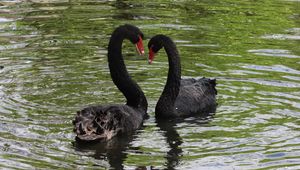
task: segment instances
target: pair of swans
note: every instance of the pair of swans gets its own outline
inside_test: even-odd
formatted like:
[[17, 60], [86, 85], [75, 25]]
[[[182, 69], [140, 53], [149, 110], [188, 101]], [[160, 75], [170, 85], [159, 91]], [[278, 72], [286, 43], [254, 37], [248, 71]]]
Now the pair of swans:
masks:
[[[143, 92], [136, 82], [132, 80], [127, 71], [121, 51], [122, 45], [124, 39], [129, 39], [134, 45], [135, 43], [139, 53], [143, 54], [144, 50], [142, 42], [143, 34], [137, 27], [127, 24], [119, 27], [113, 32], [108, 45], [108, 60], [111, 77], [114, 83], [126, 98], [127, 102], [125, 105], [113, 104], [109, 105], [91, 106], [77, 112], [74, 122], [74, 130], [77, 135], [76, 139], [82, 141], [108, 140], [117, 135], [122, 134], [128, 134], [133, 132], [141, 126], [143, 121], [147, 116], [147, 110], [148, 104], [145, 96]], [[188, 79], [181, 79], [181, 69], [180, 58], [175, 43], [168, 37], [164, 35], [156, 35], [148, 42], [149, 54], [149, 63], [152, 63], [155, 55], [161, 48], [164, 48], [168, 56], [169, 68], [167, 81], [163, 91], [157, 103], [155, 110], [155, 115], [157, 119], [165, 119], [177, 117], [185, 117], [200, 114], [214, 113], [217, 105], [216, 100], [217, 89], [215, 89], [216, 83], [215, 79], [202, 78], [197, 80], [192, 78]]]

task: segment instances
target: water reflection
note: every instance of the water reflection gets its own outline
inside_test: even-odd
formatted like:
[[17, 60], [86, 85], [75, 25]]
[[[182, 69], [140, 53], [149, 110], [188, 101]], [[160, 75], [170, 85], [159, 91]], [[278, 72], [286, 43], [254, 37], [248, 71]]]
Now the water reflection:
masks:
[[118, 0], [116, 0], [115, 4], [113, 5], [116, 9], [116, 13], [112, 16], [113, 19], [122, 20], [133, 20], [141, 18], [141, 16], [135, 11], [138, 11], [138, 6], [133, 5], [130, 1]]
[[[133, 147], [129, 144], [133, 141], [134, 137], [133, 135], [129, 135], [127, 136], [122, 136], [116, 137], [108, 141], [98, 142], [94, 143], [90, 143], [74, 142], [73, 144], [74, 146], [77, 151], [86, 152], [94, 152], [94, 154], [89, 156], [95, 157], [93, 158], [103, 160], [108, 160], [108, 162], [111, 168], [116, 169], [124, 169], [124, 167], [123, 163], [127, 156], [127, 152], [126, 151], [130, 146], [131, 150]], [[138, 149], [140, 148], [135, 148], [136, 151], [140, 150]]]
[[[59, 168], [72, 169], [105, 168], [122, 169], [147, 169], [151, 168], [168, 169], [279, 169], [284, 168], [299, 169], [300, 150], [299, 131], [300, 96], [299, 37], [300, 33], [299, 6], [298, 0], [280, 1], [235, 1], [231, 0], [219, 1], [149, 1], [118, 0], [92, 1], [60, 1], [36, 0], [28, 1], [10, 0], [0, 2], [0, 154], [0, 169], [55, 169]], [[112, 30], [123, 23], [128, 23], [139, 26], [148, 38], [159, 33], [168, 35], [174, 39], [182, 55], [182, 75], [193, 77], [199, 76], [214, 77], [218, 80], [218, 100], [219, 106], [215, 117], [208, 123], [201, 119], [178, 121], [156, 122], [154, 118], [154, 107], [165, 83], [167, 72], [167, 58], [161, 53], [153, 65], [149, 66], [145, 58], [137, 57], [133, 48], [125, 41], [123, 52], [129, 71], [145, 92], [149, 102], [150, 118], [144, 122], [146, 127], [132, 137], [120, 139], [104, 144], [83, 145], [71, 144], [74, 140], [71, 122], [76, 110], [88, 105], [107, 103], [124, 103], [124, 98], [112, 83], [107, 65], [107, 44]]]
[[157, 126], [163, 134], [164, 135], [169, 148], [169, 151], [166, 152], [166, 156], [164, 158], [166, 159], [165, 168], [168, 169], [177, 169], [178, 165], [180, 165], [181, 161], [183, 157], [183, 150], [181, 145], [183, 144], [183, 140], [181, 136], [177, 131], [178, 127], [186, 125], [190, 126], [194, 126], [200, 128], [207, 124], [208, 123], [213, 119], [214, 114], [213, 113], [209, 115], [211, 116], [201, 117], [192, 117], [184, 119], [180, 118], [173, 119], [167, 120], [156, 120]]
[[173, 119], [175, 120], [157, 120], [157, 125], [163, 133], [166, 138], [166, 141], [169, 146], [170, 150], [165, 154], [167, 154], [165, 157], [167, 161], [166, 166], [167, 169], [175, 169], [176, 167], [180, 162], [180, 158], [182, 153], [182, 149], [180, 147], [181, 143], [182, 145], [182, 140], [180, 136], [176, 130], [176, 123], [178, 123], [181, 121]]

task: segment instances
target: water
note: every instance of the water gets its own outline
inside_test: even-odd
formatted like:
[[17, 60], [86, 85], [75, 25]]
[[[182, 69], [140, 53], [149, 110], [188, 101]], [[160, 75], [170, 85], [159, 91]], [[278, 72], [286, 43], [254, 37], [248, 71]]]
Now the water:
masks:
[[[300, 169], [300, 12], [300, 1], [275, 0], [238, 2], [230, 0], [220, 2], [214, 1], [124, 1], [84, 1], [80, 0], [58, 1], [34, 0], [30, 1], [8, 0], [0, 2], [0, 67], [0, 93], [0, 169], [53, 169], [57, 168], [70, 169], [103, 169], [108, 168], [121, 169], [149, 168], [188, 169]], [[123, 50], [128, 68], [132, 76], [140, 85], [148, 98], [150, 118], [145, 121], [143, 128], [134, 135], [104, 144], [97, 144], [86, 146], [74, 143], [75, 136], [72, 132], [72, 121], [75, 111], [92, 104], [124, 103], [124, 98], [112, 83], [107, 65], [106, 51], [109, 37], [113, 29], [124, 23], [130, 23], [139, 26], [146, 36], [144, 46], [153, 35], [160, 33], [168, 35], [176, 42], [182, 58], [183, 75], [187, 77], [208, 77], [217, 78], [218, 100], [219, 105], [214, 116], [206, 118], [190, 118], [183, 121], [166, 123], [156, 122], [154, 115], [154, 108], [165, 82], [167, 73], [167, 58], [162, 50], [152, 65], [148, 65], [146, 57], [139, 57], [136, 53], [133, 45], [126, 41]]]

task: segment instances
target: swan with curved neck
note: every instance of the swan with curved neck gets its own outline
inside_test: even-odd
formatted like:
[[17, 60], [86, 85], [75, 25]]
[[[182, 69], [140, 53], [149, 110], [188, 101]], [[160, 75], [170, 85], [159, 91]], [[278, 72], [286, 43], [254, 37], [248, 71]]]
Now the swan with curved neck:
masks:
[[123, 94], [128, 102], [124, 105], [118, 104], [91, 106], [77, 112], [75, 119], [73, 122], [74, 126], [74, 132], [77, 134], [76, 139], [82, 141], [108, 140], [117, 135], [131, 133], [142, 125], [143, 120], [147, 117], [147, 108], [148, 104], [145, 96], [141, 89], [136, 82], [132, 80], [127, 71], [123, 58], [121, 50], [122, 50], [122, 44], [124, 39], [129, 39], [131, 43], [135, 44], [139, 53], [143, 55], [144, 51], [142, 42], [143, 34], [137, 27], [126, 24], [115, 29], [111, 36], [108, 47], [108, 60], [111, 77], [114, 83]]
[[149, 63], [151, 64], [154, 58], [156, 53], [162, 48], [164, 48], [168, 58], [169, 66], [167, 81], [163, 91], [158, 101], [155, 110], [156, 119], [157, 118], [188, 117], [194, 115], [199, 115], [203, 116], [215, 112], [217, 104], [216, 99], [217, 90], [215, 88], [216, 84], [216, 80], [212, 79], [202, 78], [197, 80], [192, 78], [188, 79], [181, 79], [181, 67], [179, 54], [175, 44], [170, 38], [164, 35], [157, 35], [152, 37], [148, 44], [149, 52]]

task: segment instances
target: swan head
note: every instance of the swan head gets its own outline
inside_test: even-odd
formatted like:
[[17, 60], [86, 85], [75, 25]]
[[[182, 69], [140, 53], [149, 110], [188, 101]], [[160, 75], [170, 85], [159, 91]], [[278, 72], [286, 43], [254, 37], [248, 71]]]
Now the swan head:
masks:
[[117, 29], [120, 29], [122, 34], [124, 35], [126, 39], [129, 39], [131, 43], [135, 44], [137, 51], [140, 55], [144, 55], [145, 52], [142, 40], [143, 40], [144, 36], [144, 35], [140, 30], [138, 27], [128, 24], [126, 24], [121, 26]]
[[148, 43], [149, 54], [148, 57], [149, 64], [151, 64], [153, 61], [156, 54], [163, 46], [163, 38], [166, 36], [162, 35], [157, 35], [153, 37], [152, 37]]

